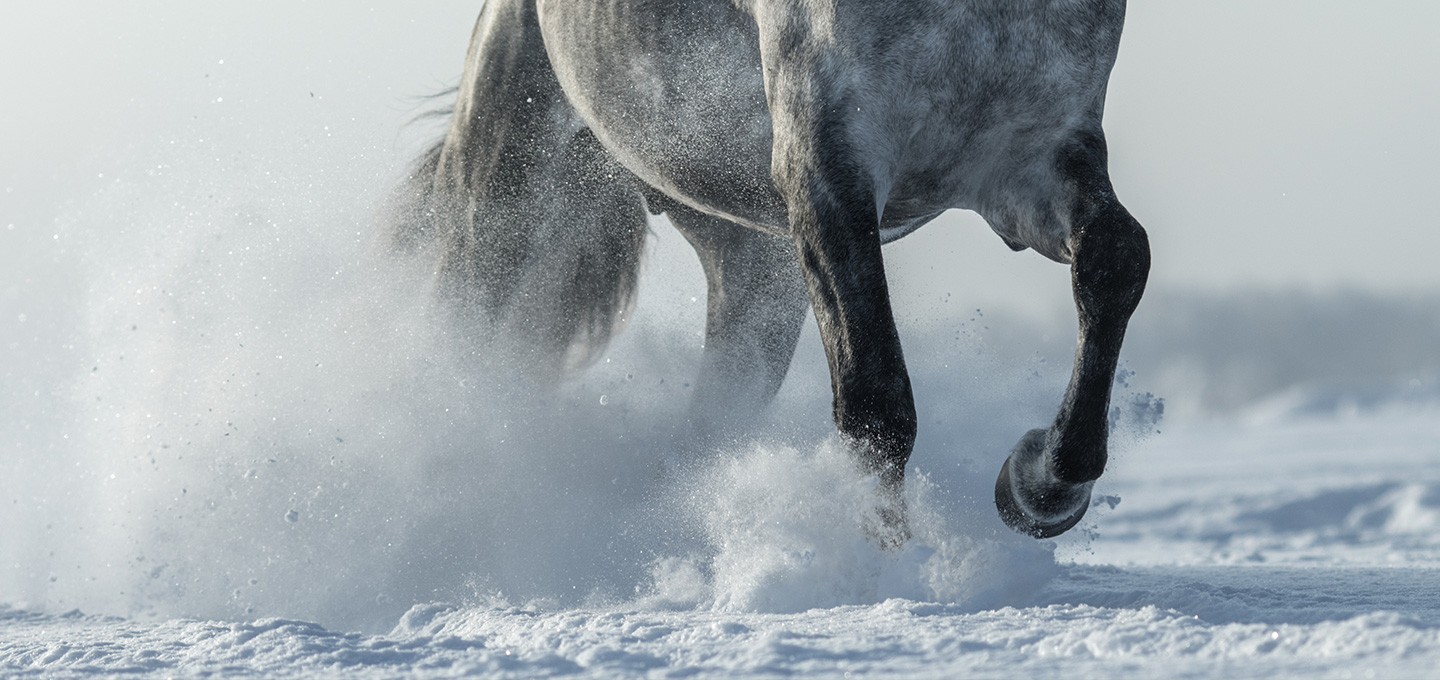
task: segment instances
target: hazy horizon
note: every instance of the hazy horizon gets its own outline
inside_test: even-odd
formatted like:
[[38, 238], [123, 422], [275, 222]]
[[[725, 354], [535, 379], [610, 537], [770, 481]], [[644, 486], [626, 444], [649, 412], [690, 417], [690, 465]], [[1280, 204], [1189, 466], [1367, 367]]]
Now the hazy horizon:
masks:
[[[1440, 149], [1440, 46], [1431, 29], [1440, 23], [1440, 6], [1431, 2], [1131, 2], [1125, 36], [1109, 93], [1107, 126], [1116, 191], [1149, 230], [1156, 254], [1151, 287], [1225, 291], [1249, 287], [1317, 289], [1355, 288], [1381, 292], [1440, 291], [1440, 269], [1429, 262], [1440, 244], [1428, 196], [1440, 175], [1432, 159]], [[12, 6], [0, 32], [0, 203], [0, 227], [15, 245], [15, 230], [45, 230], [57, 215], [106, 186], [106, 178], [151, 161], [165, 141], [210, 128], [261, 146], [313, 97], [327, 98], [326, 116], [350, 117], [348, 135], [369, 154], [368, 165], [394, 174], [426, 136], [405, 126], [417, 99], [457, 79], [478, 1], [428, 3], [423, 12], [384, 7], [356, 11], [341, 3], [255, 3], [222, 7], [156, 0], [120, 4], [72, 0]], [[951, 213], [891, 249], [892, 275], [900, 288], [944, 289], [973, 303], [1039, 311], [1068, 306], [1067, 272], [1031, 253], [1011, 255], [973, 214]], [[21, 247], [6, 247], [4, 260], [26, 259]]]

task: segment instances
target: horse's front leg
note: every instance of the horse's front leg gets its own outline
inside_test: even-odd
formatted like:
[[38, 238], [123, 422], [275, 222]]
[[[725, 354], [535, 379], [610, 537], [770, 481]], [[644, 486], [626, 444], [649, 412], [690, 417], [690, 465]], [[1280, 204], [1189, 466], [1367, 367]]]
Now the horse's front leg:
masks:
[[879, 539], [886, 546], [898, 546], [908, 538], [903, 493], [905, 468], [916, 436], [916, 414], [910, 383], [892, 313], [882, 256], [874, 192], [857, 169], [845, 166], [843, 148], [806, 149], [798, 142], [784, 160], [777, 160], [777, 184], [786, 196], [791, 226], [807, 288], [827, 357], [832, 382], [834, 422], [863, 472], [879, 476], [881, 495]]
[[1103, 141], [1096, 139], [1075, 149], [1064, 165], [1078, 178], [1082, 190], [1071, 235], [1072, 284], [1079, 320], [1079, 332], [1074, 370], [1054, 424], [1048, 429], [1031, 430], [1020, 440], [1001, 469], [994, 492], [1001, 520], [1017, 531], [1043, 539], [1059, 535], [1078, 523], [1089, 507], [1093, 482], [1103, 474], [1107, 458], [1109, 396], [1128, 320], [1143, 294], [1150, 263], [1148, 240], [1143, 228], [1118, 202], [1105, 175]]
[[881, 526], [871, 531], [883, 546], [896, 547], [909, 539], [903, 492], [905, 469], [916, 438], [917, 420], [912, 391], [891, 306], [881, 249], [879, 200], [866, 149], [857, 148], [850, 117], [860, 106], [855, 99], [865, 95], [865, 85], [836, 75], [865, 71], [852, 61], [865, 56], [838, 50], [831, 34], [815, 28], [830, 25], [834, 17], [821, 3], [749, 2], [758, 24], [766, 94], [772, 125], [771, 175], [788, 211], [788, 221], [827, 358], [832, 383], [834, 423], [862, 472], [879, 477]]

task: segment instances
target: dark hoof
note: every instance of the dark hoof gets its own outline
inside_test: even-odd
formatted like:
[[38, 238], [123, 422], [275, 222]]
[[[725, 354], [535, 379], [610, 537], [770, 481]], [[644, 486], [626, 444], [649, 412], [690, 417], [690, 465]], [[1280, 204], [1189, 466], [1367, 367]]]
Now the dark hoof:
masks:
[[911, 537], [905, 506], [902, 499], [898, 506], [891, 505], [877, 508], [877, 513], [879, 520], [879, 526], [866, 526], [866, 534], [884, 550], [893, 551], [902, 548]]
[[912, 535], [909, 528], [907, 507], [902, 492], [892, 489], [881, 489], [873, 515], [867, 515], [862, 522], [862, 527], [867, 538], [885, 551], [893, 551], [901, 548], [908, 542]]
[[1046, 430], [1038, 429], [1029, 432], [1021, 439], [1003, 465], [997, 478], [995, 490], [995, 503], [1002, 521], [1015, 531], [1037, 538], [1051, 538], [1064, 533], [1076, 525], [1084, 516], [1089, 507], [1093, 482], [1068, 484], [1055, 479], [1045, 467], [1044, 452]]

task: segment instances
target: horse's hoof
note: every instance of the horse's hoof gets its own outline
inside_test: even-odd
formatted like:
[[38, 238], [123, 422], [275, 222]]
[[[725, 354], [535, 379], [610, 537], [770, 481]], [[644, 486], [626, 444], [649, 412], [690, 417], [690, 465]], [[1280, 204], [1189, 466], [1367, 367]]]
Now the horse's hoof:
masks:
[[900, 550], [911, 537], [905, 505], [902, 499], [898, 504], [882, 505], [877, 508], [878, 526], [869, 522], [865, 528], [866, 534], [884, 550], [889, 551]]
[[1037, 538], [1051, 538], [1064, 533], [1076, 525], [1084, 516], [1089, 507], [1093, 482], [1069, 484], [1057, 480], [1045, 466], [1044, 447], [1047, 430], [1036, 429], [1028, 432], [1015, 447], [1003, 465], [997, 478], [995, 489], [995, 503], [1002, 521], [1015, 531]]

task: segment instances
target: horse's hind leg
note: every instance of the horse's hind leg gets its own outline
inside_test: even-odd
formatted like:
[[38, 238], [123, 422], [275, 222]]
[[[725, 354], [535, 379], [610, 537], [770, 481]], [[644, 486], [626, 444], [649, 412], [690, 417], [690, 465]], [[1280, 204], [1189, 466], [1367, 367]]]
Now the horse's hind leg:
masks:
[[1116, 199], [1105, 172], [1105, 151], [1103, 139], [1095, 137], [1082, 140], [1064, 157], [1062, 167], [1076, 179], [1082, 194], [1071, 236], [1073, 289], [1079, 320], [1079, 337], [1073, 374], [1053, 426], [1028, 432], [1018, 443], [1001, 470], [996, 483], [996, 503], [1002, 520], [1019, 532], [1042, 538], [1061, 534], [1078, 523], [1088, 509], [1093, 482], [1103, 473], [1107, 458], [1109, 395], [1128, 320], [1143, 294], [1150, 263], [1148, 241], [1144, 230]]
[[696, 249], [707, 279], [707, 321], [702, 365], [691, 407], [691, 426], [704, 438], [734, 434], [754, 421], [775, 396], [787, 372], [804, 322], [808, 299], [792, 241], [749, 228], [666, 201], [662, 206], [674, 225]]

